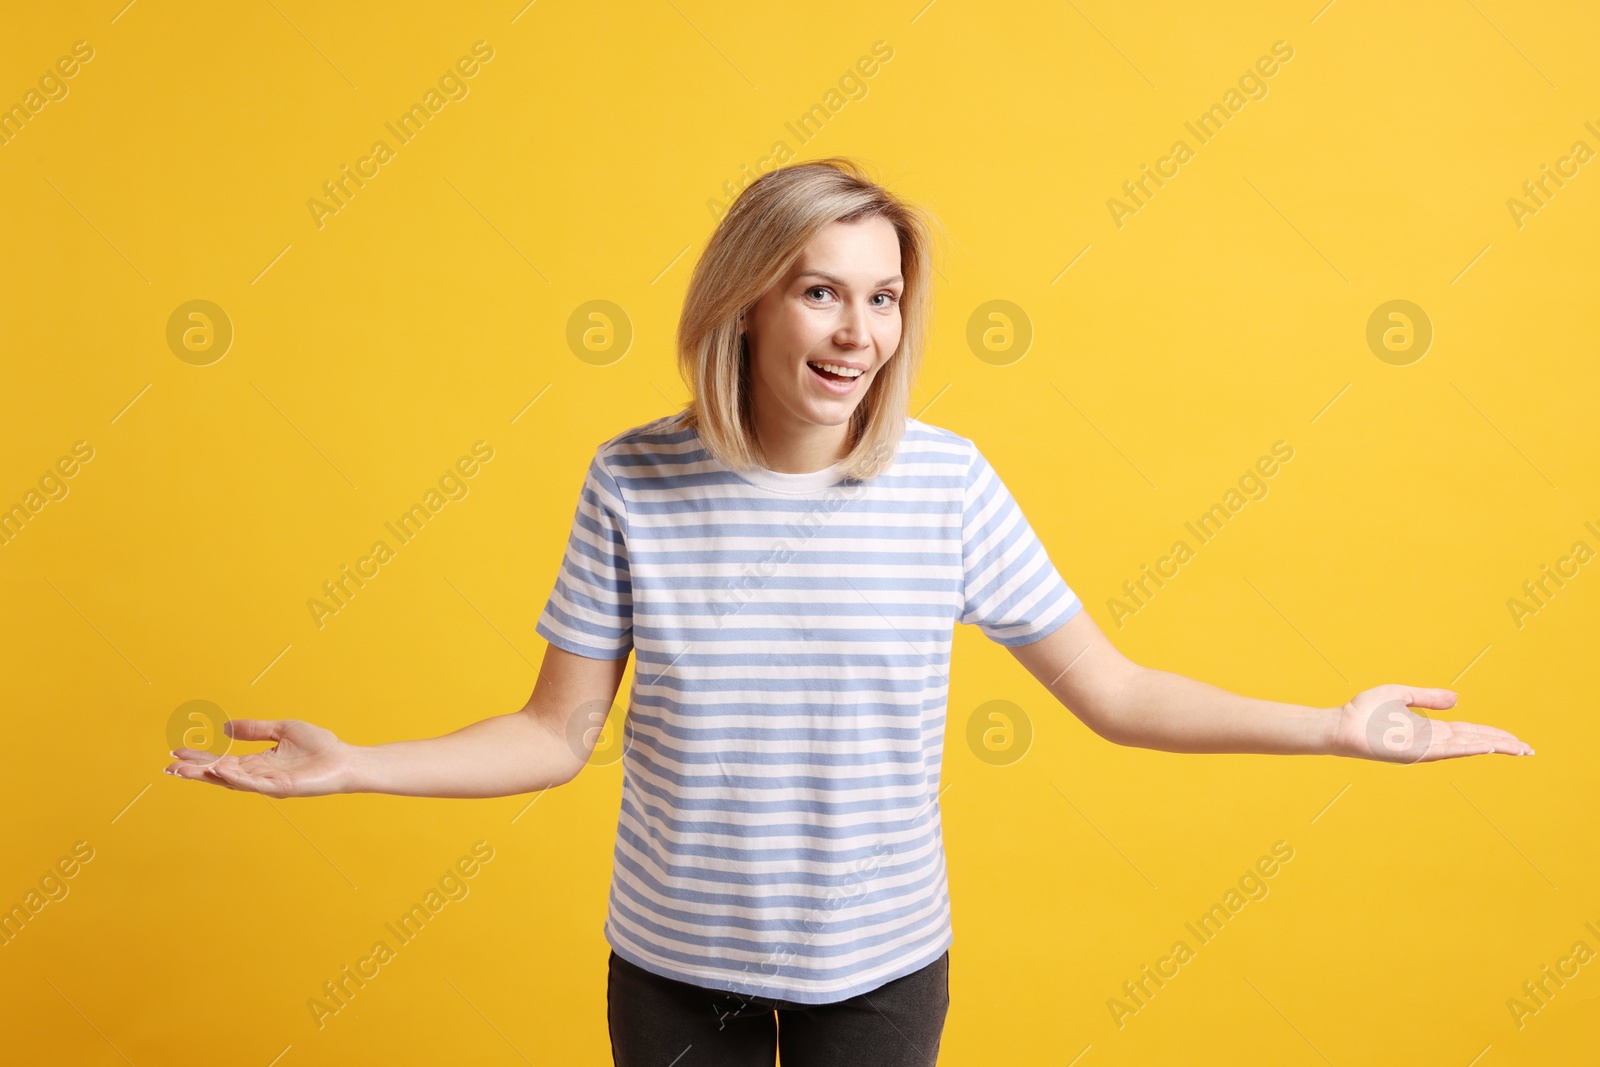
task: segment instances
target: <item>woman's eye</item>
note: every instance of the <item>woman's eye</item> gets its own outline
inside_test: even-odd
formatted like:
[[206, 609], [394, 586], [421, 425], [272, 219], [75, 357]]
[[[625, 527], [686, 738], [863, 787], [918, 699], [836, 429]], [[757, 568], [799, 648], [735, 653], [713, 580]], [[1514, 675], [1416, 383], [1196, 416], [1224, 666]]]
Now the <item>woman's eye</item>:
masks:
[[[874, 294], [874, 298], [881, 297], [887, 297], [887, 302], [879, 302], [874, 305], [881, 309], [891, 307], [900, 302], [897, 294], [887, 291]], [[826, 294], [831, 294], [832, 290], [825, 286], [814, 286], [805, 291], [805, 295], [810, 298], [819, 293]]]

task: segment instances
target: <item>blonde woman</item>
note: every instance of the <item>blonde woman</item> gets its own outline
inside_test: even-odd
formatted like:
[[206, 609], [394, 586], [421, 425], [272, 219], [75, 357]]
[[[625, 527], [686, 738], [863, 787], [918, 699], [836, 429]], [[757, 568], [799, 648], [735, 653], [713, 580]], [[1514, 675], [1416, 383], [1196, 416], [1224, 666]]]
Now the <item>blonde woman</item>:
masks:
[[931, 312], [931, 221], [841, 158], [785, 166], [751, 183], [720, 222], [692, 276], [678, 329], [678, 361], [693, 398], [684, 410], [617, 434], [598, 446], [585, 475], [563, 561], [536, 630], [550, 643], [528, 705], [437, 738], [355, 747], [304, 721], [234, 720], [231, 737], [276, 742], [270, 751], [240, 756], [179, 749], [173, 774], [280, 797], [359, 791], [480, 798], [529, 792], [567, 783], [584, 767], [632, 652], [637, 662], [624, 725], [623, 785], [605, 935], [609, 944], [608, 1021], [617, 1065], [765, 1065], [875, 1064], [934, 1064], [947, 1011], [951, 924], [938, 801], [953, 625], [977, 624], [1099, 735], [1115, 743], [1178, 752], [1325, 754], [1408, 763], [1530, 748], [1503, 729], [1423, 718], [1409, 708], [1449, 709], [1451, 691], [1383, 684], [1331, 709], [1255, 700], [1126, 660], [1105, 637], [1057, 570], [999, 475], [971, 440], [907, 414]]

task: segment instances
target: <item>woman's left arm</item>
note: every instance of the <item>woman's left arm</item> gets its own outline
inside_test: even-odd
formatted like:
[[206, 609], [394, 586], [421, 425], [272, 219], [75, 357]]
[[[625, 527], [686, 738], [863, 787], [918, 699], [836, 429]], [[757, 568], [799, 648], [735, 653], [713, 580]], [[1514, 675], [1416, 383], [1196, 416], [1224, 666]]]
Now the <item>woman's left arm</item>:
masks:
[[1241, 696], [1182, 675], [1141, 666], [1122, 656], [1083, 608], [1064, 625], [1038, 641], [1008, 649], [1061, 702], [1097, 734], [1117, 744], [1186, 753], [1327, 754], [1399, 763], [1411, 763], [1498, 752], [1520, 756], [1534, 751], [1509, 732], [1484, 725], [1426, 718], [1410, 708], [1447, 709], [1455, 705], [1456, 694], [1450, 690], [1389, 684], [1363, 691], [1338, 708], [1320, 708], [1275, 702]]

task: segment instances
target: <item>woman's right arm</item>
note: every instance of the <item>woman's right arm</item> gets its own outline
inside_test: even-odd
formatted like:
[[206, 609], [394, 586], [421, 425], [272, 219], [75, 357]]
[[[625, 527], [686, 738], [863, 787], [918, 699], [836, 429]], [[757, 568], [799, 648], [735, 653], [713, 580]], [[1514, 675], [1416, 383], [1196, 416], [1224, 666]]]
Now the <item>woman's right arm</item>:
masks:
[[225, 730], [236, 740], [276, 741], [275, 748], [254, 754], [217, 756], [203, 750], [179, 748], [167, 773], [276, 797], [309, 796], [356, 792], [455, 798], [496, 797], [536, 791], [571, 781], [586, 764], [624, 674], [628, 656], [612, 660], [592, 659], [549, 645], [531, 697], [521, 711], [489, 718], [439, 737], [366, 746], [349, 745], [324, 728], [296, 720], [229, 720]]

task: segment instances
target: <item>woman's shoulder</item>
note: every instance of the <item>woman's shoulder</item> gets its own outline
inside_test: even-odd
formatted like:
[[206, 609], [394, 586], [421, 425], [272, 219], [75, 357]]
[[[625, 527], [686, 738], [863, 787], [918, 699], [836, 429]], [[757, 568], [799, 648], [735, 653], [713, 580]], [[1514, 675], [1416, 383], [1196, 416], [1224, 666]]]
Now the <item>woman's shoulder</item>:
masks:
[[965, 465], [969, 464], [977, 453], [977, 447], [972, 440], [948, 428], [925, 422], [908, 416], [902, 446], [919, 449], [924, 452], [935, 452]]
[[906, 420], [906, 438], [911, 439], [943, 442], [949, 444], [971, 445], [971, 441], [952, 430], [908, 416]]
[[631, 483], [650, 476], [662, 476], [695, 458], [702, 450], [692, 427], [685, 423], [686, 410], [681, 410], [626, 429], [601, 442], [596, 448], [592, 462], [612, 478], [627, 480]]
[[693, 437], [693, 431], [684, 424], [685, 411], [681, 410], [626, 429], [600, 443], [597, 447], [597, 454], [607, 457], [623, 453], [635, 453], [666, 450], [675, 451]]

